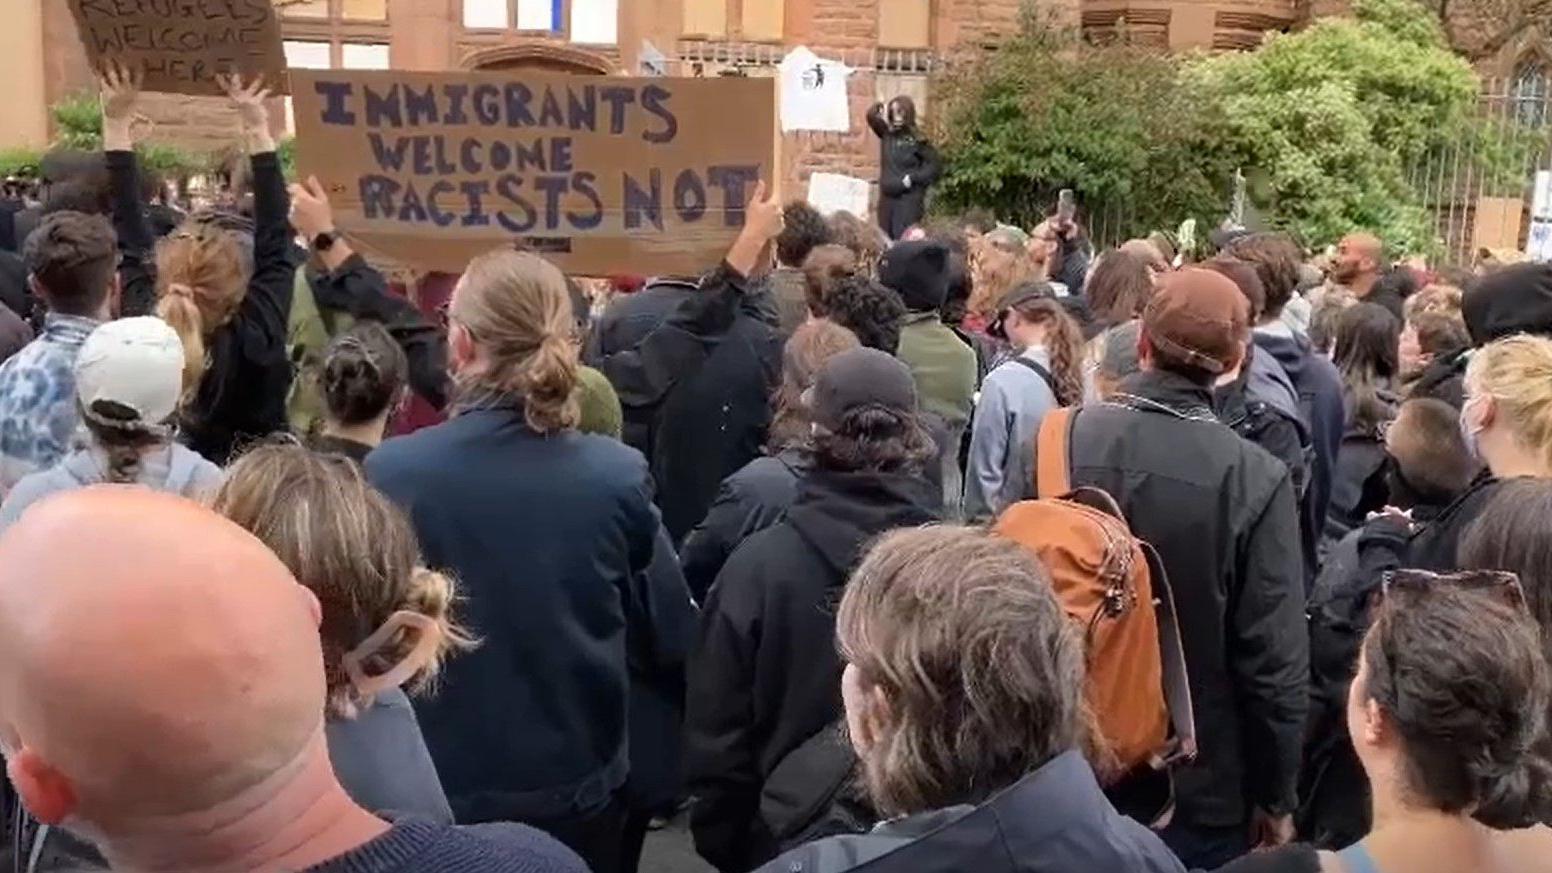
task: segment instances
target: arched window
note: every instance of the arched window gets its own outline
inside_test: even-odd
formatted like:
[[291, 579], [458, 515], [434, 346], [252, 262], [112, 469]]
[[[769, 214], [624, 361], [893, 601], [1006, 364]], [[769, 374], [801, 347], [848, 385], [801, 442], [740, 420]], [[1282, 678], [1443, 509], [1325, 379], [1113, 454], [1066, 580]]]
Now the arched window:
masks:
[[1552, 101], [1552, 80], [1545, 62], [1540, 56], [1533, 55], [1520, 62], [1515, 71], [1509, 95], [1513, 117], [1525, 124], [1538, 127], [1547, 124], [1549, 117], [1549, 105]]

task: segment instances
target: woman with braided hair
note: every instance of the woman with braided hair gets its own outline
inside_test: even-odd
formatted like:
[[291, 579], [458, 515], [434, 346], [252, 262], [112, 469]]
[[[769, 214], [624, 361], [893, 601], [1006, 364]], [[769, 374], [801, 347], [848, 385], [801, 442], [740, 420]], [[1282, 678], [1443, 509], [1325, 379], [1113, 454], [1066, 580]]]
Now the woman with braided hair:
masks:
[[1016, 354], [988, 373], [979, 393], [973, 420], [966, 478], [966, 512], [970, 518], [995, 517], [1007, 506], [1032, 495], [1034, 482], [1034, 440], [1045, 414], [1056, 407], [1079, 405], [1084, 395], [1083, 335], [1080, 328], [1046, 282], [1025, 282], [1005, 293], [989, 328], [992, 335], [1010, 342]]

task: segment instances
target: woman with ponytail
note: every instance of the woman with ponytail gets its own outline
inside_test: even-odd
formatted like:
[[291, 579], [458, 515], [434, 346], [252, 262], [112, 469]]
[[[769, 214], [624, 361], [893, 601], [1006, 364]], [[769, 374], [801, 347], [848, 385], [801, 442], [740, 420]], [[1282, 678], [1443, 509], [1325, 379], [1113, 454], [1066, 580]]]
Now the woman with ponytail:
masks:
[[1405, 569], [1388, 574], [1359, 656], [1358, 673], [1349, 691], [1347, 717], [1354, 746], [1372, 789], [1373, 828], [1361, 841], [1337, 852], [1318, 852], [1304, 844], [1253, 854], [1222, 868], [1223, 873], [1511, 873], [1547, 869], [1548, 836], [1541, 824], [1552, 814], [1552, 768], [1545, 751], [1548, 706], [1552, 687], [1537, 624], [1526, 609], [1525, 598], [1513, 574], [1485, 570], [1444, 576]]
[[[625, 804], [622, 792], [627, 774], [627, 650], [651, 658], [663, 645], [656, 623], [665, 612], [634, 587], [651, 562], [660, 525], [643, 456], [610, 438], [578, 432], [578, 352], [572, 340], [575, 323], [562, 272], [536, 254], [504, 249], [475, 258], [463, 273], [448, 306], [450, 360], [454, 373], [453, 417], [445, 423], [383, 444], [365, 460], [368, 478], [408, 511], [429, 560], [456, 573], [468, 597], [468, 619], [483, 639], [482, 647], [449, 665], [439, 696], [418, 706], [429, 747], [459, 822], [518, 821], [542, 828], [571, 846], [596, 872], [620, 869]], [[689, 602], [676, 564], [667, 578], [681, 607]]]
[[1014, 287], [1002, 299], [988, 332], [1009, 342], [1018, 354], [989, 373], [982, 386], [975, 409], [966, 478], [966, 511], [969, 518], [993, 518], [1009, 505], [1031, 495], [1034, 478], [1034, 440], [1044, 416], [1051, 409], [1079, 404], [1084, 394], [1083, 333], [1045, 282], [1029, 282]]
[[112, 192], [113, 218], [121, 253], [121, 272], [127, 301], [154, 301], [151, 312], [126, 311], [130, 315], [154, 313], [174, 328], [183, 343], [184, 359], [180, 428], [182, 441], [211, 461], [223, 465], [242, 444], [287, 428], [286, 405], [292, 372], [285, 345], [295, 269], [290, 257], [289, 198], [270, 130], [265, 101], [271, 96], [261, 79], [246, 84], [234, 76], [221, 81], [239, 115], [251, 160], [254, 210], [252, 238], [209, 221], [190, 220], [154, 244], [140, 196], [139, 174], [130, 130], [135, 114], [141, 75], [113, 68], [103, 78], [104, 144]]
[[328, 694], [326, 730], [331, 760], [343, 786], [360, 805], [373, 812], [392, 812], [451, 823], [452, 814], [407, 695], [429, 693], [447, 655], [475, 648], [476, 640], [453, 620], [454, 586], [451, 577], [423, 567], [415, 535], [403, 514], [367, 482], [357, 465], [341, 456], [313, 454], [296, 445], [264, 445], [246, 454], [230, 468], [226, 481], [214, 497], [214, 509], [262, 540], [317, 597]]

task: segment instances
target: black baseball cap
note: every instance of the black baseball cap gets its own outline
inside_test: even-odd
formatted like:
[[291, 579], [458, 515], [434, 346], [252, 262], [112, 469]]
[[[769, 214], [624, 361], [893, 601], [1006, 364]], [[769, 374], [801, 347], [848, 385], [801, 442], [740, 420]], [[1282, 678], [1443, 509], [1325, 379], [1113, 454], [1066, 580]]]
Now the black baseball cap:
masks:
[[875, 406], [906, 414], [915, 414], [919, 397], [909, 368], [893, 356], [875, 349], [857, 348], [839, 354], [827, 360], [811, 391], [810, 409], [814, 422], [829, 430], [837, 430], [847, 413], [859, 408]]
[[1007, 339], [1003, 322], [1009, 312], [1016, 307], [1031, 301], [1045, 299], [1056, 299], [1057, 295], [1049, 283], [1043, 281], [1021, 282], [1005, 293], [998, 305], [997, 314], [987, 328], [989, 334], [1000, 339]]

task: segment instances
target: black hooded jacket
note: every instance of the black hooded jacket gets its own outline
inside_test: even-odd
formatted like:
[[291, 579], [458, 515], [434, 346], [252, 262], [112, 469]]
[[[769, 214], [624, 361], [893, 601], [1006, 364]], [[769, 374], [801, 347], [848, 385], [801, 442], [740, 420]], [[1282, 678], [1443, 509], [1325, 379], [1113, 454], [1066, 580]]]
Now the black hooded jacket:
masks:
[[757, 817], [762, 784], [784, 757], [841, 717], [840, 677], [842, 666], [835, 647], [835, 608], [846, 580], [869, 540], [890, 530], [929, 523], [937, 518], [940, 501], [924, 476], [816, 470], [804, 474], [795, 503], [782, 521], [750, 538], [735, 551], [716, 580], [704, 608], [700, 641], [690, 661], [687, 726], [689, 792], [697, 798], [690, 819], [698, 853], [724, 871], [745, 871], [775, 856], [776, 846]]
[[764, 298], [749, 288], [748, 280], [724, 264], [704, 280], [698, 290], [680, 300], [666, 317], [632, 346], [603, 355], [596, 364], [616, 389], [627, 425], [627, 442], [641, 449], [650, 463], [665, 527], [677, 545], [707, 515], [723, 479], [761, 455], [771, 417], [769, 395], [779, 378], [783, 342]]
[[1210, 390], [1171, 372], [1146, 371], [1127, 378], [1113, 402], [1083, 407], [1074, 418], [1070, 440], [1072, 484], [1100, 487], [1116, 498], [1135, 535], [1157, 547], [1176, 595], [1201, 749], [1194, 763], [1176, 771], [1177, 822], [1198, 826], [1236, 827], [1248, 822], [1253, 804], [1274, 813], [1292, 812], [1306, 706], [1308, 652], [1296, 506], [1291, 476], [1286, 466], [1221, 423], [1212, 411]]

